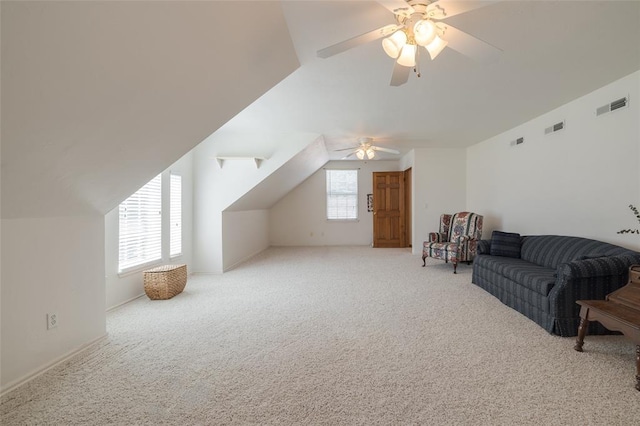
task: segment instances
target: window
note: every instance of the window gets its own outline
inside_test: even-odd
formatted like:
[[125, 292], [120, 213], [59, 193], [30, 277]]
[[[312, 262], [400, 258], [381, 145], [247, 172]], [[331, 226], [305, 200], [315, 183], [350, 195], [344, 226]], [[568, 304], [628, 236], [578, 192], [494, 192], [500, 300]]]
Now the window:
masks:
[[170, 179], [170, 257], [175, 257], [182, 254], [182, 180], [180, 175], [175, 174], [171, 174]]
[[326, 170], [327, 206], [327, 219], [332, 220], [354, 220], [358, 218], [358, 179], [357, 170]]
[[162, 222], [161, 211], [161, 175], [158, 175], [126, 200], [119, 207], [119, 271], [161, 259]]

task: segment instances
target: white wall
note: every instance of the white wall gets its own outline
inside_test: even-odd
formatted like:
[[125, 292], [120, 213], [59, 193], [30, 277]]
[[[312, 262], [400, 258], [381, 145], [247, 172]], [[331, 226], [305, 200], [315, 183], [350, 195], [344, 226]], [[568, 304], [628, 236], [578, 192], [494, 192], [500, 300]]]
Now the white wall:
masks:
[[[106, 331], [104, 272], [104, 216], [97, 216], [20, 219], [2, 219], [1, 321], [1, 388], [5, 390], [86, 344], [104, 335]], [[58, 318], [58, 327], [47, 331], [46, 313], [56, 313]]]
[[[188, 153], [162, 173], [162, 206], [163, 212], [169, 212], [170, 193], [169, 188], [170, 175], [172, 172], [182, 176], [182, 224], [183, 228], [182, 255], [172, 258], [169, 254], [169, 236], [170, 232], [168, 214], [163, 215], [162, 228], [162, 259], [154, 264], [187, 264], [187, 269], [190, 273], [192, 267], [193, 239], [193, 184], [192, 171], [193, 157], [192, 153]], [[115, 208], [105, 216], [105, 262], [106, 284], [106, 308], [110, 309], [144, 294], [142, 270], [152, 267], [154, 265], [146, 265], [138, 270], [130, 271], [122, 275], [118, 275], [119, 221], [118, 208]]]
[[413, 184], [414, 195], [413, 200], [413, 254], [420, 254], [422, 250], [422, 242], [428, 239], [429, 232], [438, 232], [440, 215], [444, 213], [452, 214], [461, 211], [465, 211], [467, 177], [466, 168], [466, 149], [431, 148], [414, 149]]
[[415, 165], [415, 150], [411, 150], [399, 160], [399, 166], [400, 170], [405, 171], [411, 168], [412, 170], [410, 186], [410, 193], [405, 192], [406, 195], [411, 197], [410, 211], [410, 219], [411, 223], [406, 225], [411, 233], [409, 242], [412, 248], [412, 251], [416, 251], [414, 247], [417, 243], [421, 247], [421, 241], [416, 240], [415, 228], [416, 222], [416, 217], [415, 196], [416, 192], [415, 183], [415, 177], [413, 173], [413, 168]]
[[[485, 238], [490, 238], [491, 231], [495, 229], [526, 234], [555, 234], [587, 237], [639, 249], [640, 239], [637, 235], [616, 235], [618, 229], [639, 227], [627, 205], [640, 203], [639, 183], [640, 135], [640, 75], [639, 71], [495, 137], [468, 148], [467, 163], [467, 208], [485, 215]], [[628, 95], [630, 99], [629, 107], [596, 117], [596, 108]], [[566, 129], [546, 136], [543, 129], [566, 119]], [[524, 136], [524, 144], [510, 147], [510, 141]]]
[[[331, 161], [284, 197], [271, 208], [269, 223], [271, 245], [280, 246], [368, 245], [372, 244], [373, 226], [372, 213], [367, 212], [366, 199], [366, 194], [373, 193], [372, 172], [377, 171], [399, 171], [399, 161], [373, 161]], [[326, 180], [325, 169], [355, 169], [359, 169], [358, 193], [359, 191], [358, 221], [326, 221]]]
[[262, 210], [240, 211], [227, 211], [222, 213], [222, 234], [223, 256], [223, 270], [227, 271], [253, 256], [269, 247], [269, 210], [263, 209]]

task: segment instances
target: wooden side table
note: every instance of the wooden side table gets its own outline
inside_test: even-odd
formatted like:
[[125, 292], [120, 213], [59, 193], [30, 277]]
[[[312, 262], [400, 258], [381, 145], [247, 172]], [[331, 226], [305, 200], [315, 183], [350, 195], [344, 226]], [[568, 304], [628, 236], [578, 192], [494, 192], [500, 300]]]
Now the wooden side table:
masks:
[[635, 388], [640, 392], [640, 310], [634, 309], [628, 306], [608, 300], [580, 300], [576, 302], [581, 305], [580, 315], [581, 321], [579, 326], [577, 339], [574, 348], [577, 351], [582, 352], [583, 345], [588, 326], [590, 321], [598, 321], [607, 329], [621, 332], [628, 338], [636, 344], [636, 381]]

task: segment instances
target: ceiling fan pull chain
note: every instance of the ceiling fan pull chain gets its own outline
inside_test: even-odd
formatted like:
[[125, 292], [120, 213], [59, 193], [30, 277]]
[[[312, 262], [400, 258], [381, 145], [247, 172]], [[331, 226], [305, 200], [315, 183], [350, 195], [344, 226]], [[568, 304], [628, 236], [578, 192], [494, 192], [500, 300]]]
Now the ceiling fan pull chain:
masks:
[[415, 62], [416, 64], [414, 68], [414, 72], [417, 76], [419, 78], [421, 77], [420, 66], [420, 61], [419, 63], [420, 57], [420, 49], [416, 49], [416, 57]]

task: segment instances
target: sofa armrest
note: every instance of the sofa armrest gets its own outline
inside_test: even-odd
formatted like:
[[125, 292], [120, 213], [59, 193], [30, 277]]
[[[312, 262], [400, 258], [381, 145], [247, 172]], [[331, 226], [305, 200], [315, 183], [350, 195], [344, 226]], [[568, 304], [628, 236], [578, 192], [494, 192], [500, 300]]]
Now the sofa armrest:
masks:
[[[633, 255], [620, 255], [573, 261], [559, 265], [557, 272], [557, 280], [549, 295], [550, 315], [556, 318], [556, 327], [562, 327], [564, 322], [557, 319], [570, 318], [579, 318], [580, 307], [575, 301], [580, 300], [604, 300], [608, 294], [622, 287], [627, 283], [629, 266], [638, 262], [639, 258]], [[574, 336], [577, 330], [554, 330], [559, 334], [565, 336]]]
[[491, 241], [489, 240], [480, 240], [478, 241], [477, 250], [477, 254], [490, 254]]
[[619, 255], [617, 256], [606, 256], [597, 258], [593, 258], [581, 260], [575, 260], [558, 266], [558, 276], [563, 275], [574, 279], [626, 275], [631, 264], [638, 263], [639, 258], [631, 255]]

